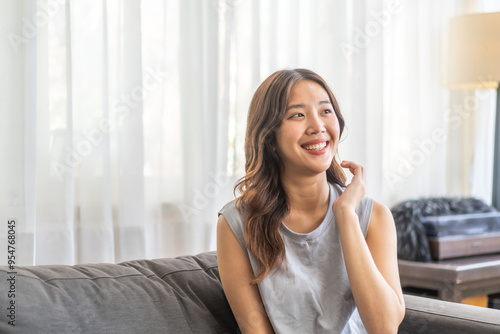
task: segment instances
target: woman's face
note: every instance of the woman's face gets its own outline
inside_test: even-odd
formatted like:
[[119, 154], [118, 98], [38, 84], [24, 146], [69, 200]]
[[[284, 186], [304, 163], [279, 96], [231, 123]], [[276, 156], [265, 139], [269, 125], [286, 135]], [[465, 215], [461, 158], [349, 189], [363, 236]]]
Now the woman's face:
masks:
[[320, 85], [313, 81], [307, 80], [301, 80], [292, 87], [285, 116], [280, 126], [276, 132], [277, 150], [285, 168], [284, 175], [293, 176], [310, 176], [319, 174], [327, 170], [335, 156], [339, 139], [340, 126], [328, 94]]

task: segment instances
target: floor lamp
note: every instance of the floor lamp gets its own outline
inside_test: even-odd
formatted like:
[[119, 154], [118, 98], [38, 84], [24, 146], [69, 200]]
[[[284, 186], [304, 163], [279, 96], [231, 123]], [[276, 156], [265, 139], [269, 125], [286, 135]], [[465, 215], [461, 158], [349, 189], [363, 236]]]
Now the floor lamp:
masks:
[[454, 89], [497, 89], [494, 154], [492, 204], [500, 211], [500, 84], [500, 12], [494, 13], [483, 13], [460, 16], [450, 20], [449, 31], [449, 46], [447, 76], [447, 87]]

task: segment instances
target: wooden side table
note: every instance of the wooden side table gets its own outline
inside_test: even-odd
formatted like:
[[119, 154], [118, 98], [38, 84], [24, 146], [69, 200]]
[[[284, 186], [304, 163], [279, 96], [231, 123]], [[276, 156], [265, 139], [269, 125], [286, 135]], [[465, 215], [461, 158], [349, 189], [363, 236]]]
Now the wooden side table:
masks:
[[500, 253], [486, 256], [479, 256], [456, 259], [445, 260], [427, 263], [402, 260], [398, 260], [400, 276], [402, 287], [412, 287], [433, 290], [437, 290], [439, 299], [447, 301], [460, 302], [465, 298], [474, 296], [491, 294], [500, 292]]

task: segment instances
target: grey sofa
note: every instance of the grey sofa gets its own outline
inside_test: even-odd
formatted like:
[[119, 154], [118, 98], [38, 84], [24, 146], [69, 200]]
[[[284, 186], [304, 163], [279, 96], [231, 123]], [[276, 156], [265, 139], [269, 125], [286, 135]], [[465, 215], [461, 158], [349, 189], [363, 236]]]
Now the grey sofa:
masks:
[[[199, 255], [165, 259], [130, 261], [118, 264], [90, 264], [71, 266], [36, 266], [15, 268], [16, 274], [9, 273], [8, 267], [0, 267], [0, 333], [148, 333], [173, 333], [177, 334], [190, 333], [237, 333], [237, 325], [224, 295], [219, 279], [215, 252], [206, 252]], [[405, 296], [407, 308], [405, 318], [400, 328], [399, 333], [500, 333], [500, 311], [409, 296]], [[8, 324], [14, 320], [15, 326]]]

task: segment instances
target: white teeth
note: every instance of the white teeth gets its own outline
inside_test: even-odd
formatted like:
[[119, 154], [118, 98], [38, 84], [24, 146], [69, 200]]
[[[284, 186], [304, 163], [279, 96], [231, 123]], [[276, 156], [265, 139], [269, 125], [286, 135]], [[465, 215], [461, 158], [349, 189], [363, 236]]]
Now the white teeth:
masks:
[[303, 146], [304, 149], [309, 150], [320, 150], [326, 147], [327, 143], [325, 142], [321, 142], [323, 143], [320, 143], [312, 145]]

